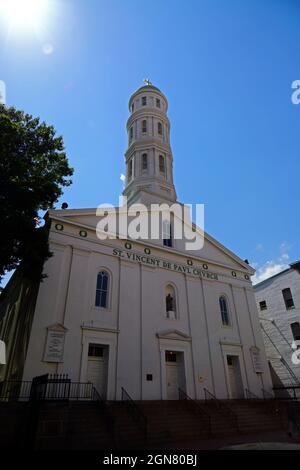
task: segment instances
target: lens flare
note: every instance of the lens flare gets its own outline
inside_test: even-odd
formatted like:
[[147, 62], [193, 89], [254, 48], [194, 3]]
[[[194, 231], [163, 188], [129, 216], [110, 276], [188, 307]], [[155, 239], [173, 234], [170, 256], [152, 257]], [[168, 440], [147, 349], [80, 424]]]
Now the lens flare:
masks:
[[0, 15], [8, 24], [9, 28], [20, 29], [32, 29], [39, 28], [43, 22], [45, 17], [47, 6], [47, 0], [0, 0]]

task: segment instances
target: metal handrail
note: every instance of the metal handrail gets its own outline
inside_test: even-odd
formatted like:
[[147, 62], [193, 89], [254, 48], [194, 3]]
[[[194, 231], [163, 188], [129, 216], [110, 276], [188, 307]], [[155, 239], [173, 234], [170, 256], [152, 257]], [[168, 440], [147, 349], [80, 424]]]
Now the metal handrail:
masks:
[[192, 404], [192, 411], [195, 412], [201, 416], [205, 421], [206, 419], [206, 426], [209, 434], [211, 434], [211, 417], [209, 413], [205, 410], [203, 408], [198, 402], [193, 399], [185, 392], [181, 389], [180, 388], [178, 389], [179, 395], [179, 400], [186, 400], [187, 402]]
[[233, 424], [236, 428], [238, 431], [238, 418], [236, 414], [227, 404], [220, 400], [212, 393], [208, 390], [209, 389], [204, 388], [205, 401], [213, 401], [213, 402], [216, 406], [217, 411], [218, 411], [226, 417], [231, 419]]
[[122, 402], [126, 403], [128, 413], [130, 414], [133, 419], [138, 425], [145, 438], [145, 440], [147, 439], [148, 427], [147, 417], [144, 415], [138, 406], [128, 393], [124, 388], [125, 387], [121, 387], [122, 395]]
[[269, 392], [262, 388], [263, 399], [266, 401], [263, 408], [267, 413], [272, 413], [270, 414], [279, 416], [281, 424], [283, 424], [283, 420], [281, 411], [281, 407], [279, 405], [278, 399], [273, 395]]
[[109, 406], [104, 398], [100, 392], [93, 386], [92, 389], [92, 401], [94, 401], [98, 403], [101, 407], [101, 408], [104, 413], [106, 424], [112, 439], [112, 441], [115, 445], [115, 422], [113, 414], [112, 414]]
[[92, 396], [92, 401], [100, 402], [101, 403], [105, 403], [104, 397], [102, 395], [95, 387], [91, 382], [92, 387], [92, 391], [91, 398]]
[[249, 388], [245, 388], [245, 391], [246, 399], [253, 400], [260, 400], [261, 398], [259, 397], [248, 389]]
[[[291, 398], [289, 399], [298, 400], [299, 398], [296, 392], [298, 390], [300, 390], [300, 386], [298, 385], [285, 385], [283, 386], [277, 386], [273, 387], [274, 392], [275, 391], [281, 391], [279, 390], [286, 391], [292, 390], [291, 391], [293, 394], [294, 395], [289, 397]], [[281, 399], [288, 400], [289, 398], [287, 397], [279, 398], [281, 397], [276, 397], [277, 399]]]

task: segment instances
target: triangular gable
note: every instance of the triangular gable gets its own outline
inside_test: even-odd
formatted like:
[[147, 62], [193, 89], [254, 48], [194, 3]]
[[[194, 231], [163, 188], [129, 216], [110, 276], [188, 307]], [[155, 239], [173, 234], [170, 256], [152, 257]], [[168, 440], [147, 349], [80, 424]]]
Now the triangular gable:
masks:
[[59, 323], [55, 323], [57, 324], [54, 324], [47, 326], [47, 330], [54, 331], [56, 331], [65, 332], [69, 330], [63, 325]]
[[190, 341], [191, 339], [192, 338], [188, 335], [178, 330], [174, 329], [169, 329], [171, 330], [166, 330], [158, 332], [157, 332], [156, 336], [160, 339], [169, 340], [173, 340]]
[[[254, 269], [244, 261], [220, 243], [205, 231], [204, 238], [204, 245], [202, 249], [193, 251], [187, 250], [178, 250], [180, 253], [185, 252], [186, 256], [194, 257], [198, 257], [208, 261], [230, 267], [232, 269], [247, 271], [251, 275], [255, 273]], [[49, 211], [49, 216], [56, 217], [62, 219], [68, 219], [68, 222], [78, 224], [85, 228], [95, 229], [100, 218], [96, 214], [96, 208], [89, 208], [87, 209], [79, 209], [53, 210]], [[194, 225], [198, 232], [202, 234], [201, 230]], [[137, 240], [142, 243], [146, 243], [147, 241]]]

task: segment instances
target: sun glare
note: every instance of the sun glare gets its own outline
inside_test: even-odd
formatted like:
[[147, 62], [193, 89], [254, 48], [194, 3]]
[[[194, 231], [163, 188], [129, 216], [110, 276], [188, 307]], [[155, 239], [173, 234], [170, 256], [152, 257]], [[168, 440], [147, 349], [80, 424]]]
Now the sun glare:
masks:
[[47, 0], [0, 0], [0, 14], [8, 24], [9, 28], [10, 27], [21, 29], [32, 29], [41, 27], [44, 20], [47, 4]]

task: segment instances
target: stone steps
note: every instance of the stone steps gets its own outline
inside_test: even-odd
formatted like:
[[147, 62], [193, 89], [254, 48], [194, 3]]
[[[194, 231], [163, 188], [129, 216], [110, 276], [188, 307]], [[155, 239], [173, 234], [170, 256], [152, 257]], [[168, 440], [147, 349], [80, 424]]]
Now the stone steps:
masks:
[[[168, 401], [138, 402], [137, 406], [147, 419], [147, 443], [142, 428], [128, 411], [126, 404], [119, 402], [108, 403], [107, 408], [113, 419], [114, 427], [114, 440], [102, 406], [96, 403], [45, 403], [40, 408], [36, 442], [36, 448], [47, 449], [105, 449], [109, 448], [130, 449], [160, 446], [164, 443], [203, 441], [214, 436], [238, 436], [243, 434], [278, 430], [287, 426], [286, 406], [285, 402], [259, 402], [247, 400], [234, 400], [229, 402], [224, 401], [236, 415], [238, 427], [229, 412], [222, 414], [212, 402], [199, 402], [200, 410], [192, 402], [178, 401], [166, 402]], [[208, 434], [207, 419], [203, 411], [210, 415], [212, 433]], [[15, 415], [24, 416], [28, 413], [28, 407], [23, 407], [23, 411], [18, 414], [18, 406], [14, 411]], [[7, 407], [3, 415], [8, 424], [9, 413]], [[298, 409], [300, 417], [300, 403]]]

